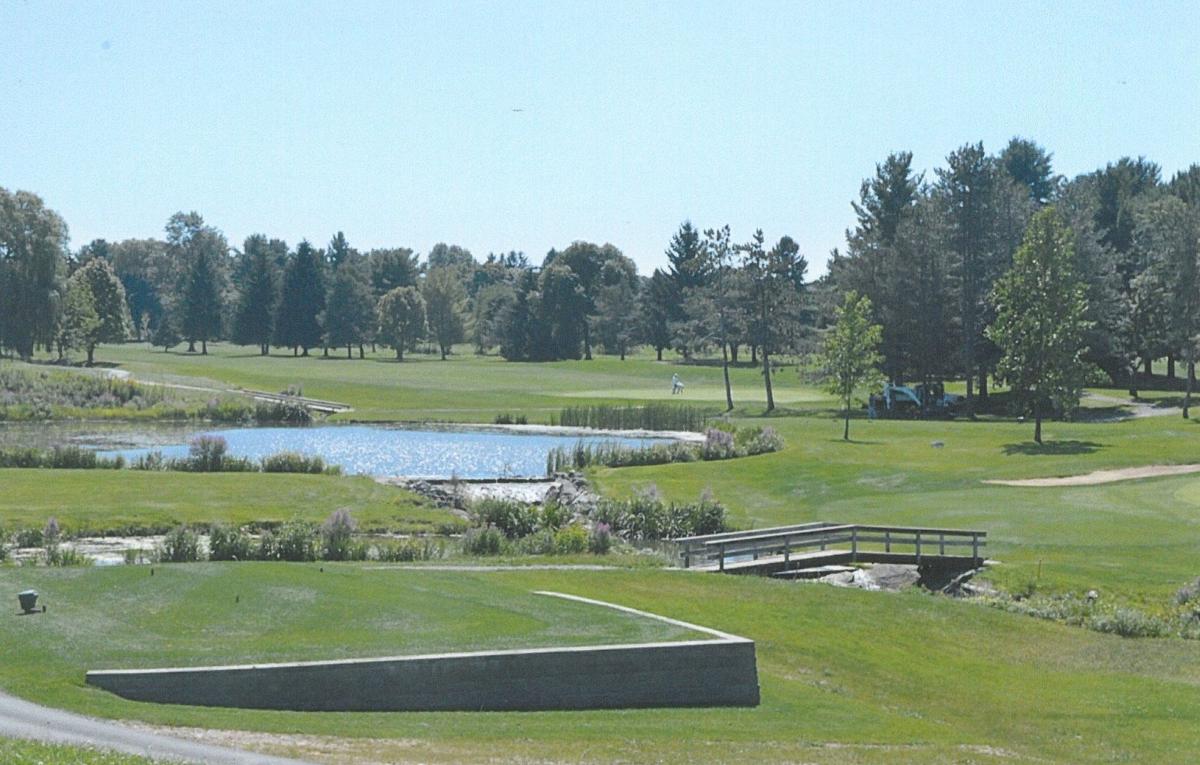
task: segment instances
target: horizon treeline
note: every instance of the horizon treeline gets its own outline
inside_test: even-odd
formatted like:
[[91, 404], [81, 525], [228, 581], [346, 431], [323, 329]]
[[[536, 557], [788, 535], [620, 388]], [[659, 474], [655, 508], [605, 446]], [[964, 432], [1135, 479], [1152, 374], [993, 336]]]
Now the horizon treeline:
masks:
[[90, 364], [96, 345], [138, 339], [166, 349], [183, 342], [200, 354], [216, 339], [308, 356], [314, 349], [363, 356], [367, 345], [391, 347], [399, 357], [418, 348], [447, 357], [453, 345], [470, 341], [478, 354], [497, 351], [506, 359], [528, 361], [591, 358], [595, 351], [622, 357], [641, 345], [691, 356], [717, 351], [726, 365], [746, 359], [770, 371], [772, 355], [809, 351], [849, 289], [869, 297], [882, 332], [883, 372], [893, 382], [967, 378], [969, 395], [985, 395], [1001, 354], [984, 331], [994, 320], [991, 297], [1036, 211], [1052, 205], [1074, 235], [1078, 271], [1087, 287], [1087, 360], [1117, 383], [1136, 386], [1136, 370], [1159, 358], [1195, 363], [1200, 288], [1194, 275], [1200, 214], [1200, 164], [1164, 181], [1159, 167], [1143, 158], [1125, 158], [1069, 180], [1053, 173], [1052, 155], [1032, 141], [1014, 138], [999, 154], [988, 154], [980, 143], [961, 146], [929, 178], [913, 170], [910, 152], [892, 153], [861, 186], [845, 251], [833, 250], [827, 275], [808, 282], [806, 260], [788, 235], [768, 243], [761, 230], [739, 241], [727, 226], [703, 229], [685, 221], [668, 241], [666, 267], [645, 275], [615, 245], [576, 241], [535, 263], [522, 252], [491, 253], [481, 260], [459, 245], [437, 244], [423, 258], [407, 246], [358, 251], [340, 230], [323, 247], [302, 239], [295, 247], [264, 234], [249, 235], [238, 249], [196, 212], [177, 213], [166, 223], [163, 239], [94, 240], [70, 252], [66, 224], [33, 193], [0, 191], [0, 349], [28, 359], [38, 347], [64, 356], [72, 350], [85, 351]]

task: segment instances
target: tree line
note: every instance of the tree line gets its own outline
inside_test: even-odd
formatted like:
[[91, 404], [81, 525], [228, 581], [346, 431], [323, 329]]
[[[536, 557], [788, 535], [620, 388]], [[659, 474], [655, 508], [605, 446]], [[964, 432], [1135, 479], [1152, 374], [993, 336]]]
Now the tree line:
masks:
[[727, 370], [739, 361], [761, 366], [769, 409], [774, 407], [771, 373], [776, 356], [810, 350], [831, 325], [850, 291], [870, 301], [870, 321], [880, 327], [880, 370], [895, 383], [967, 379], [968, 406], [988, 398], [988, 380], [1006, 376], [993, 327], [1003, 308], [995, 298], [1038, 211], [1050, 209], [1070, 234], [1070, 271], [1083, 287], [1080, 354], [1088, 369], [1136, 392], [1140, 370], [1150, 374], [1155, 359], [1166, 358], [1169, 377], [1181, 361], [1192, 379], [1200, 334], [1200, 164], [1164, 181], [1159, 166], [1143, 158], [1125, 158], [1070, 180], [1054, 173], [1051, 154], [1032, 141], [1016, 137], [995, 155], [978, 143], [960, 146], [927, 178], [913, 169], [911, 152], [889, 155], [861, 185], [845, 250], [832, 252], [827, 275], [807, 282], [807, 262], [790, 236], [769, 243], [761, 231], [738, 241], [728, 226], [702, 228], [685, 221], [669, 239], [666, 267], [641, 276], [634, 262], [613, 245], [576, 241], [534, 263], [522, 252], [492, 253], [481, 260], [457, 245], [437, 244], [423, 258], [406, 246], [359, 251], [338, 231], [324, 247], [252, 234], [236, 249], [196, 212], [172, 215], [161, 239], [96, 240], [70, 252], [66, 224], [33, 193], [0, 191], [0, 348], [25, 358], [41, 347], [63, 355], [78, 349], [91, 361], [96, 345], [134, 339], [206, 353], [208, 341], [222, 340], [307, 355], [315, 349], [363, 356], [366, 345], [391, 347], [399, 359], [419, 347], [447, 357], [454, 345], [470, 340], [478, 353], [496, 351], [511, 361], [590, 359], [596, 351], [623, 357], [638, 346], [689, 357], [718, 353], [725, 372], [727, 407], [734, 406]]
[[892, 153], [864, 183], [853, 207], [858, 222], [847, 234], [847, 251], [833, 253], [828, 272], [817, 289], [831, 305], [850, 289], [868, 298], [881, 330], [882, 373], [892, 382], [929, 382], [966, 378], [968, 405], [988, 397], [988, 380], [1001, 372], [1002, 349], [988, 332], [1000, 310], [995, 294], [1038, 213], [1050, 208], [1069, 234], [1070, 270], [1083, 288], [1080, 351], [1092, 374], [1137, 392], [1140, 369], [1150, 376], [1155, 359], [1167, 358], [1167, 375], [1175, 378], [1177, 361], [1184, 362], [1192, 380], [1200, 325], [1200, 285], [1196, 278], [1200, 239], [1200, 165], [1194, 165], [1165, 182], [1157, 165], [1143, 158], [1125, 158], [1070, 180], [1053, 173], [1052, 155], [1032, 141], [1016, 137], [998, 154], [988, 154], [981, 143], [967, 144], [950, 153], [930, 180], [913, 170], [911, 153]]

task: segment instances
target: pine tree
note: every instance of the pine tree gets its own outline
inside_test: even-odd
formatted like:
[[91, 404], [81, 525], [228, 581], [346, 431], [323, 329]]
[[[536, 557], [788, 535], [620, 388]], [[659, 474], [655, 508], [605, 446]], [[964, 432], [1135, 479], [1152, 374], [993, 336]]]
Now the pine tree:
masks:
[[341, 261], [335, 272], [322, 319], [325, 345], [332, 347], [346, 346], [348, 359], [352, 356], [352, 346], [359, 345], [361, 358], [365, 355], [362, 345], [370, 340], [375, 319], [374, 304], [367, 275], [363, 267], [350, 256]]
[[772, 383], [770, 355], [781, 351], [793, 341], [800, 320], [801, 298], [807, 266], [806, 260], [800, 255], [798, 245], [788, 236], [783, 236], [771, 250], [765, 250], [763, 233], [760, 228], [755, 233], [751, 241], [741, 247], [744, 254], [743, 267], [748, 280], [750, 309], [753, 317], [750, 327], [751, 340], [760, 350], [768, 413], [775, 408]]
[[997, 370], [997, 377], [1009, 385], [1018, 404], [1035, 417], [1035, 443], [1042, 444], [1042, 421], [1051, 407], [1068, 414], [1077, 407], [1088, 369], [1084, 359], [1084, 334], [1087, 328], [1085, 288], [1078, 278], [1072, 233], [1052, 207], [1047, 207], [1036, 214], [1030, 223], [1012, 266], [996, 284], [993, 299], [996, 309], [996, 319], [986, 332], [1003, 352]]
[[642, 302], [641, 323], [642, 339], [655, 350], [657, 360], [662, 361], [662, 351], [671, 346], [672, 339], [669, 324], [675, 298], [675, 287], [668, 274], [656, 268], [643, 290], [644, 298]]
[[292, 348], [294, 354], [301, 348], [303, 356], [307, 356], [310, 348], [317, 347], [322, 341], [322, 332], [319, 317], [325, 306], [325, 293], [320, 253], [304, 239], [299, 245], [285, 268], [275, 324], [275, 345]]
[[267, 355], [272, 337], [279, 290], [279, 281], [273, 253], [265, 236], [256, 234], [246, 239], [244, 246], [245, 269], [238, 285], [239, 291], [232, 331], [233, 342], [245, 345], [258, 345], [261, 355]]

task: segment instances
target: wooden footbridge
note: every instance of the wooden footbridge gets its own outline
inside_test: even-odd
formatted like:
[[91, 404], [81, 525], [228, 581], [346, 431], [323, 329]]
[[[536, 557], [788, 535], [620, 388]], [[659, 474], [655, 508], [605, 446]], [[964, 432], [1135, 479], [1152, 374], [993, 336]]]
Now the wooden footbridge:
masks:
[[680, 538], [674, 540], [685, 568], [716, 572], [779, 575], [827, 566], [879, 563], [943, 566], [949, 568], [977, 568], [983, 565], [982, 549], [986, 543], [986, 531], [812, 522], [794, 525]]

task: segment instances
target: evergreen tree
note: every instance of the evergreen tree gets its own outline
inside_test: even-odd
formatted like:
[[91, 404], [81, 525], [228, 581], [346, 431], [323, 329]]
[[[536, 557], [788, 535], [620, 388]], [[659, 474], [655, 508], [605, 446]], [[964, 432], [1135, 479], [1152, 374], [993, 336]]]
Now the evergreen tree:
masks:
[[347, 358], [352, 357], [352, 347], [358, 344], [361, 358], [365, 355], [363, 345], [371, 339], [375, 322], [374, 301], [365, 267], [352, 256], [346, 256], [335, 270], [325, 309], [321, 317], [325, 344], [331, 347], [346, 346]]
[[356, 257], [358, 253], [349, 244], [347, 239], [342, 231], [338, 231], [331, 240], [325, 252], [326, 261], [329, 266], [331, 271], [336, 271], [343, 263]]
[[398, 287], [407, 286], [416, 286], [420, 275], [418, 259], [410, 248], [384, 248], [371, 250], [367, 257], [372, 289], [377, 296], [381, 296]]
[[418, 289], [412, 286], [401, 286], [392, 289], [380, 299], [377, 309], [377, 321], [379, 340], [395, 348], [398, 361], [403, 361], [404, 351], [413, 348], [426, 332], [426, 308], [424, 299]]
[[282, 287], [279, 300], [274, 330], [275, 345], [292, 348], [294, 354], [301, 348], [303, 356], [307, 356], [310, 348], [317, 347], [322, 341], [322, 332], [319, 317], [325, 306], [325, 292], [319, 252], [304, 239], [299, 245], [284, 270]]
[[531, 271], [525, 270], [519, 278], [514, 288], [513, 302], [502, 312], [500, 319], [500, 330], [501, 334], [500, 353], [506, 359], [512, 361], [526, 361], [531, 359], [533, 344], [533, 326], [536, 318], [537, 290], [537, 276]]
[[642, 339], [655, 350], [657, 360], [661, 362], [663, 349], [670, 347], [672, 340], [669, 323], [676, 297], [675, 286], [668, 273], [656, 268], [642, 291], [644, 298], [641, 305], [641, 325]]
[[771, 372], [770, 355], [781, 351], [793, 342], [801, 320], [801, 299], [807, 264], [794, 240], [785, 235], [771, 250], [765, 250], [763, 232], [759, 228], [750, 242], [741, 247], [744, 254], [743, 267], [748, 279], [750, 308], [753, 317], [750, 329], [751, 340], [760, 350], [768, 413], [775, 408]]
[[1028, 190], [1030, 200], [1039, 205], [1048, 203], [1054, 194], [1057, 180], [1052, 171], [1052, 155], [1032, 140], [1014, 137], [1000, 154], [1000, 164], [1010, 177]]
[[195, 352], [195, 342], [202, 343], [202, 353], [207, 354], [207, 341], [219, 338], [222, 333], [228, 245], [224, 237], [217, 229], [205, 224], [203, 218], [196, 212], [185, 213], [179, 212], [170, 218], [166, 226], [168, 256], [180, 278], [173, 301], [178, 332], [189, 342], [188, 352]]
[[245, 345], [258, 345], [261, 355], [267, 355], [272, 337], [279, 290], [279, 278], [273, 252], [266, 237], [257, 233], [245, 239], [243, 259], [247, 262], [238, 286], [239, 291], [232, 330], [233, 342]]
[[1018, 404], [1035, 418], [1035, 443], [1042, 444], [1042, 421], [1051, 407], [1068, 414], [1077, 408], [1089, 366], [1083, 361], [1086, 305], [1085, 289], [1077, 276], [1073, 235], [1053, 208], [1048, 207], [1037, 213], [1030, 223], [1022, 245], [1015, 254], [1013, 265], [996, 284], [993, 298], [997, 310], [995, 322], [988, 328], [988, 334], [1004, 352], [997, 369], [998, 378], [1010, 385]]
[[948, 246], [955, 274], [962, 348], [961, 363], [967, 383], [967, 406], [973, 412], [977, 380], [980, 398], [985, 398], [988, 372], [998, 360], [999, 352], [983, 332], [991, 318], [991, 305], [987, 299], [996, 280], [1008, 267], [1030, 211], [1028, 194], [1000, 169], [996, 160], [985, 153], [982, 143], [964, 146], [947, 156], [947, 168], [938, 171], [938, 196], [946, 217]]
[[421, 291], [425, 301], [427, 318], [430, 334], [439, 347], [442, 361], [446, 359], [454, 344], [465, 339], [464, 315], [467, 299], [460, 272], [455, 268], [443, 266], [431, 268], [425, 278]]

